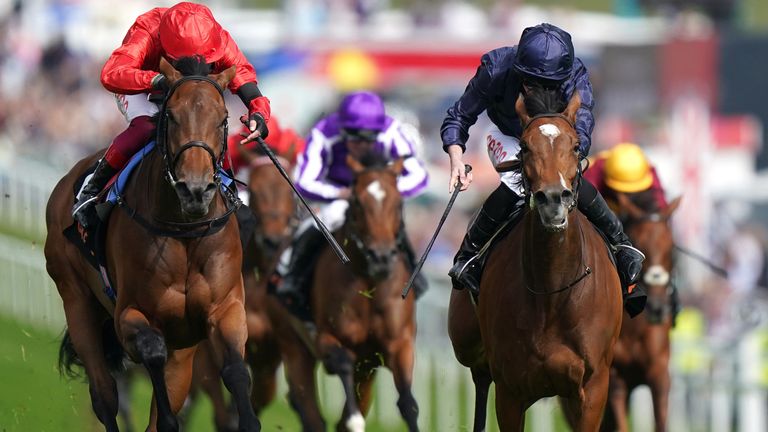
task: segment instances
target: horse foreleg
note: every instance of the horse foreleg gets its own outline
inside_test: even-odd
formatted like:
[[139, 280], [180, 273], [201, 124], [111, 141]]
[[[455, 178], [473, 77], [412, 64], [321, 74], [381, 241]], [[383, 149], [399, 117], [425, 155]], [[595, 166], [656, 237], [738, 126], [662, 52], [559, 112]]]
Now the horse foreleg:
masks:
[[236, 405], [239, 416], [239, 431], [244, 432], [261, 431], [261, 425], [250, 403], [251, 379], [244, 360], [244, 352], [247, 335], [244, 305], [238, 301], [233, 301], [228, 305], [219, 308], [208, 318], [211, 325], [209, 340], [212, 347], [215, 361], [220, 371], [225, 386], [231, 394]]
[[[94, 308], [99, 307], [93, 299], [73, 298], [62, 295], [65, 306], [65, 312], [69, 337], [72, 347], [82, 362], [85, 369], [89, 384], [89, 391], [94, 412], [99, 420], [104, 426], [107, 432], [115, 432], [119, 430], [116, 418], [118, 411], [118, 395], [116, 383], [107, 366], [103, 347], [102, 322], [94, 311]], [[64, 292], [60, 286], [59, 292]]]
[[510, 396], [509, 392], [504, 387], [497, 384], [496, 389], [496, 412], [499, 428], [501, 432], [524, 432], [525, 409], [528, 408], [524, 402]]
[[607, 400], [610, 371], [610, 367], [606, 366], [601, 369], [597, 369], [583, 386], [578, 396], [562, 399], [565, 410], [569, 412], [569, 416], [573, 421], [571, 425], [574, 431], [580, 432], [595, 431], [599, 429], [602, 416]]
[[[164, 369], [165, 377], [165, 383], [167, 390], [170, 409], [175, 419], [183, 406], [189, 393], [192, 377], [192, 366], [196, 347], [183, 349], [175, 350], [171, 352]], [[156, 423], [158, 413], [154, 405], [151, 414], [151, 424]]]
[[[280, 325], [279, 330], [281, 351], [285, 367], [285, 373], [289, 388], [289, 399], [291, 406], [298, 414], [301, 422], [303, 431], [314, 432], [325, 432], [326, 428], [317, 401], [315, 378], [315, 371], [316, 361], [307, 348], [287, 325]], [[285, 324], [287, 320], [283, 317], [279, 322]]]
[[363, 432], [365, 429], [365, 420], [357, 404], [357, 398], [353, 374], [353, 354], [346, 348], [333, 336], [327, 333], [324, 333], [319, 336], [319, 350], [324, 365], [328, 373], [339, 376], [345, 393], [345, 401], [342, 415], [337, 425], [336, 430], [340, 432]]
[[627, 432], [629, 431], [627, 416], [627, 402], [629, 398], [629, 390], [626, 382], [616, 369], [611, 368], [609, 386], [608, 402], [602, 422], [601, 430], [607, 432], [612, 432], [616, 431]]
[[670, 377], [667, 363], [665, 362], [653, 369], [649, 375], [653, 378], [649, 378], [649, 385], [652, 395], [654, 415], [656, 428], [656, 432], [665, 432], [667, 429], [667, 418], [668, 402], [670, 387]]
[[376, 375], [376, 369], [371, 367], [370, 364], [358, 362], [356, 366], [354, 375], [355, 379], [357, 402], [363, 416], [367, 416], [372, 402], [372, 388]]
[[490, 374], [487, 370], [478, 367], [470, 368], [475, 388], [475, 408], [474, 415], [473, 432], [484, 432], [486, 427], [486, 421], [487, 403], [490, 385], [492, 381]]
[[254, 386], [251, 393], [251, 403], [255, 412], [258, 413], [266, 407], [275, 397], [277, 386], [277, 378], [276, 374], [280, 363], [280, 353], [276, 345], [273, 340], [262, 340], [264, 342], [258, 343], [248, 342], [251, 346], [246, 355], [246, 360], [250, 366], [253, 378]]
[[418, 418], [419, 410], [417, 402], [414, 397], [411, 390], [414, 360], [413, 343], [412, 339], [408, 339], [399, 344], [400, 349], [388, 357], [387, 365], [392, 372], [395, 383], [399, 396], [397, 403], [398, 408], [407, 425], [410, 432], [418, 431]]
[[153, 414], [148, 431], [171, 432], [177, 432], [179, 428], [178, 421], [171, 409], [165, 378], [164, 370], [168, 357], [167, 348], [163, 337], [159, 330], [151, 328], [147, 319], [139, 310], [130, 307], [123, 310], [119, 318], [119, 324], [120, 334], [123, 344], [133, 357], [143, 364], [147, 370], [153, 386]]
[[208, 397], [212, 404], [214, 415], [214, 423], [218, 432], [233, 432], [237, 430], [237, 418], [230, 410], [225, 399], [222, 389], [219, 371], [212, 356], [212, 349], [207, 341], [203, 341], [199, 346], [194, 360], [193, 373], [194, 378], [193, 380]]

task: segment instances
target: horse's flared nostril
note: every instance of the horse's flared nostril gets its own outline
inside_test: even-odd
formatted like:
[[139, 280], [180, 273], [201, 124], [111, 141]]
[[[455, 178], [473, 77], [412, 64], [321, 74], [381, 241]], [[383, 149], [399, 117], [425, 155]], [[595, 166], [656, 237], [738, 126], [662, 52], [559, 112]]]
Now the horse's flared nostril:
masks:
[[549, 200], [547, 195], [543, 190], [542, 192], [541, 190], [534, 193], [534, 200], [537, 206], [543, 206], [547, 204]]

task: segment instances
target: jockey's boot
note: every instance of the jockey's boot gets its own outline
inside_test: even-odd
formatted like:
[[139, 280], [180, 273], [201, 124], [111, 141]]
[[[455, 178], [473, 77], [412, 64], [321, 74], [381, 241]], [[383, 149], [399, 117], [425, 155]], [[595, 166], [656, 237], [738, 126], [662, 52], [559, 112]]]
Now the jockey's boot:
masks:
[[[632, 318], [643, 311], [647, 298], [645, 292], [636, 284], [642, 270], [642, 264], [645, 258], [644, 254], [634, 247], [623, 230], [622, 224], [596, 189], [587, 181], [582, 181], [586, 199], [579, 199], [579, 209], [606, 237], [610, 243], [614, 252], [618, 271], [621, 283], [625, 309]], [[589, 187], [594, 191], [594, 197], [589, 201], [590, 192]]]
[[277, 297], [291, 313], [304, 322], [311, 322], [312, 318], [310, 309], [308, 291], [310, 278], [313, 273], [314, 264], [325, 238], [315, 226], [311, 226], [298, 236], [293, 242], [291, 255], [286, 274], [277, 290]]
[[72, 217], [86, 229], [95, 221], [96, 216], [93, 207], [98, 196], [107, 183], [119, 170], [114, 168], [103, 158], [99, 160], [95, 170], [89, 180], [83, 187], [78, 200], [73, 207], [72, 212]]
[[480, 250], [492, 237], [517, 206], [522, 198], [502, 183], [486, 200], [476, 217], [471, 224], [454, 259], [454, 264], [448, 273], [452, 280], [454, 289], [467, 288], [473, 295], [478, 296], [482, 267], [476, 258]]
[[[408, 238], [403, 225], [398, 234], [398, 241], [400, 249], [406, 254], [406, 266], [411, 273], [415, 270], [417, 263], [417, 258], [409, 239]], [[418, 299], [428, 290], [428, 283], [422, 272], [419, 272], [414, 280], [412, 287], [416, 299]]]

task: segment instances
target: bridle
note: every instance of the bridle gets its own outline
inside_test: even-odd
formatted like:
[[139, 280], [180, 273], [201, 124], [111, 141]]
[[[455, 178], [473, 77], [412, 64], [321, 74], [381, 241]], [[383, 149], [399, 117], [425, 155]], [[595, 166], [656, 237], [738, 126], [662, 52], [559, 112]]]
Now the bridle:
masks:
[[[525, 152], [523, 150], [526, 146], [521, 139], [521, 148], [517, 156], [520, 162], [521, 180], [525, 199], [531, 206], [533, 197], [530, 188], [530, 183], [525, 173], [524, 166], [524, 156]], [[577, 173], [572, 182], [571, 186], [574, 196], [572, 201], [568, 208], [569, 213], [575, 208], [578, 201], [578, 195], [582, 178], [582, 166], [579, 160], [577, 163]], [[573, 129], [575, 126], [572, 121], [561, 113], [546, 113], [533, 116], [529, 120], [523, 127], [522, 137], [534, 121], [541, 118], [558, 118], [564, 120]]]
[[[174, 154], [168, 147], [167, 140], [169, 115], [168, 108], [168, 102], [177, 89], [184, 83], [192, 81], [202, 81], [212, 84], [224, 101], [223, 89], [216, 81], [206, 76], [184, 76], [175, 82], [170, 88], [166, 95], [161, 108], [157, 124], [156, 144], [158, 149], [162, 154], [166, 181], [173, 187], [178, 181], [175, 175], [175, 168], [181, 154], [185, 151], [196, 147], [204, 149], [210, 156], [214, 173], [213, 178], [217, 189], [223, 196], [227, 209], [225, 213], [218, 217], [195, 222], [149, 221], [126, 203], [121, 191], [116, 190], [117, 204], [127, 212], [130, 217], [151, 233], [160, 236], [179, 238], [195, 238], [212, 235], [218, 232], [226, 225], [230, 217], [241, 205], [233, 180], [229, 187], [222, 187], [222, 162], [227, 149], [228, 124], [225, 119], [223, 126], [221, 149], [218, 155], [205, 142], [197, 140], [191, 141], [183, 145]], [[156, 222], [169, 228], [157, 227]]]
[[[584, 271], [570, 283], [558, 289], [551, 291], [540, 291], [532, 289], [529, 284], [525, 282], [526, 289], [531, 293], [537, 295], [550, 295], [566, 291], [572, 288], [591, 274], [592, 270], [589, 265], [584, 265]], [[530, 183], [526, 176], [524, 168], [524, 150], [525, 146], [521, 139], [521, 149], [517, 156], [520, 163], [520, 168], [523, 191], [525, 196], [525, 200], [529, 202], [531, 207], [533, 206], [533, 197], [530, 187]], [[571, 185], [574, 194], [573, 199], [568, 208], [569, 213], [576, 208], [578, 201], [578, 194], [581, 183], [582, 173], [582, 169], [580, 161], [577, 164], [577, 173]], [[574, 125], [573, 122], [561, 113], [547, 113], [533, 116], [529, 120], [523, 127], [523, 132], [522, 136], [535, 120], [542, 118], [559, 118], [567, 122], [573, 129]], [[583, 258], [584, 254], [583, 248], [585, 241], [583, 230], [580, 225], [579, 228], [581, 243], [581, 253]]]
[[219, 173], [222, 161], [227, 149], [228, 123], [225, 119], [221, 143], [221, 150], [217, 156], [208, 144], [202, 141], [196, 140], [190, 141], [181, 146], [176, 153], [172, 152], [167, 144], [168, 123], [169, 119], [168, 103], [174, 93], [182, 84], [192, 81], [202, 81], [211, 84], [217, 91], [222, 99], [222, 103], [224, 103], [224, 97], [223, 88], [214, 80], [206, 76], [184, 76], [175, 82], [170, 88], [163, 102], [160, 112], [160, 116], [158, 120], [156, 140], [159, 149], [162, 153], [165, 167], [165, 176], [168, 182], [173, 186], [178, 182], [175, 173], [175, 168], [179, 158], [183, 152], [192, 148], [201, 148], [207, 152], [210, 156], [214, 170], [214, 182], [219, 186], [221, 182], [221, 178]]
[[[358, 232], [360, 231], [359, 227], [360, 223], [355, 216], [355, 209], [362, 208], [362, 204], [356, 194], [352, 193], [348, 199], [349, 205], [347, 211], [345, 227], [345, 238], [351, 241], [358, 250], [363, 255], [366, 264], [365, 268], [366, 276], [371, 276], [370, 271], [374, 262], [378, 258], [374, 252], [366, 244]], [[396, 247], [389, 252], [388, 258], [392, 258], [400, 253], [400, 247], [399, 242], [401, 233], [397, 232]], [[359, 173], [352, 182], [351, 189], [354, 190]], [[401, 227], [398, 229], [402, 230], [402, 213], [401, 215]], [[402, 204], [400, 211], [402, 212]]]

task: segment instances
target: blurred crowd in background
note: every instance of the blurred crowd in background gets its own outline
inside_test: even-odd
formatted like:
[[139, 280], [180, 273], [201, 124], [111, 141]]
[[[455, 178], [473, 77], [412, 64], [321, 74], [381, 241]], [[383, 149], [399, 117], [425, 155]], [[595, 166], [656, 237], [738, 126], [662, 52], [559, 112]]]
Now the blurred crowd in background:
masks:
[[[327, 0], [243, 1], [221, 0], [206, 2], [255, 65], [263, 93], [272, 100], [273, 112], [283, 124], [305, 136], [315, 119], [333, 110], [343, 92], [363, 87], [381, 92], [392, 115], [415, 127], [421, 137], [420, 156], [427, 162], [431, 178], [429, 192], [408, 204], [407, 226], [418, 253], [424, 249], [447, 200], [447, 162], [438, 133], [445, 111], [462, 92], [484, 52], [503, 45], [514, 45], [524, 27], [548, 20], [572, 33], [578, 56], [588, 65], [596, 95], [596, 125], [592, 154], [625, 140], [641, 144], [657, 168], [670, 198], [683, 194], [683, 205], [676, 220], [678, 243], [729, 272], [724, 279], [706, 265], [682, 255], [677, 280], [684, 306], [701, 312], [706, 334], [727, 339], [740, 331], [743, 322], [762, 321], [763, 310], [755, 310], [756, 300], [768, 291], [766, 264], [768, 208], [768, 153], [762, 147], [768, 116], [768, 95], [764, 81], [768, 73], [768, 8], [762, 0], [594, 0], [582, 2], [555, 1]], [[105, 2], [98, 0], [0, 1], [0, 170], [13, 170], [17, 159], [35, 159], [61, 175], [79, 159], [106, 146], [125, 125], [111, 95], [98, 82], [102, 64], [138, 14], [168, 1]], [[481, 117], [468, 144], [469, 162], [474, 165], [476, 184], [463, 195], [431, 254], [426, 268], [434, 284], [425, 302], [446, 305], [449, 292], [445, 275], [471, 215], [498, 182], [479, 139], [490, 122]], [[420, 320], [420, 331], [444, 334], [445, 316]], [[244, 108], [236, 98], [231, 99], [230, 132]]]

